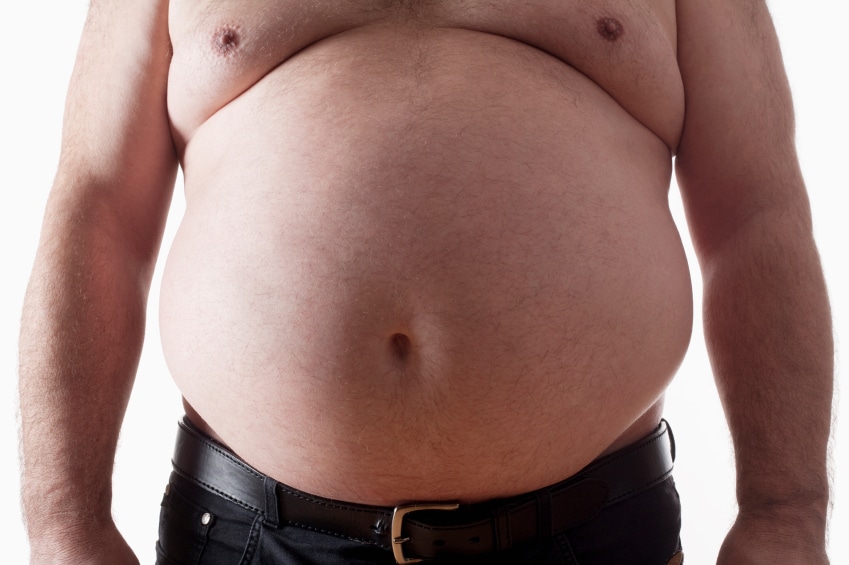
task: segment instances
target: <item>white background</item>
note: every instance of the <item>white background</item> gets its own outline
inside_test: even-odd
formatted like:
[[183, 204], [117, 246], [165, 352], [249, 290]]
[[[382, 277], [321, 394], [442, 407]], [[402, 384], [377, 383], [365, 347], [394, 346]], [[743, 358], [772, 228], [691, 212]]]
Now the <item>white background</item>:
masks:
[[[34, 254], [43, 209], [57, 162], [63, 101], [87, 4], [84, 0], [53, 2], [8, 1], [0, 7], [2, 53], [0, 60], [0, 237], [2, 244], [2, 290], [0, 298], [0, 470], [4, 563], [26, 563], [27, 550], [19, 515], [16, 416], [16, 344], [22, 298]], [[849, 81], [848, 4], [833, 0], [776, 0], [771, 3], [796, 103], [800, 154], [812, 201], [816, 232], [831, 293], [837, 337], [849, 335], [847, 244], [849, 237], [847, 210], [849, 184], [845, 171], [849, 157]], [[724, 533], [734, 516], [733, 462], [727, 433], [714, 388], [697, 319], [691, 350], [668, 394], [666, 417], [673, 423], [679, 445], [676, 475], [684, 506], [684, 540], [688, 565], [713, 564]], [[152, 562], [160, 497], [167, 476], [175, 423], [181, 414], [178, 392], [171, 382], [162, 359], [157, 330], [158, 270], [150, 303], [148, 339], [121, 438], [116, 466], [114, 504], [116, 521], [144, 564]], [[830, 542], [832, 564], [849, 564], [849, 409], [845, 403], [838, 411], [833, 454], [834, 490]], [[702, 287], [683, 224], [677, 187], [673, 186], [670, 199], [689, 252], [697, 301]], [[178, 185], [163, 249], [167, 250], [183, 208], [181, 189]], [[838, 385], [847, 371], [838, 354]]]

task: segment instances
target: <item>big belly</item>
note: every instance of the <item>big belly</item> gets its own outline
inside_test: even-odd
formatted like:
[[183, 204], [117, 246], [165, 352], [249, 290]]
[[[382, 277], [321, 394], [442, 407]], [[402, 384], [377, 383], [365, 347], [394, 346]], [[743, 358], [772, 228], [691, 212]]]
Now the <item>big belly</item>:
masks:
[[558, 60], [515, 41], [468, 32], [441, 36], [414, 50], [341, 36], [320, 43], [295, 56], [209, 119], [195, 134], [184, 156], [187, 210], [169, 256], [162, 291], [161, 331], [168, 366], [187, 400], [225, 442], [255, 467], [290, 485], [325, 496], [374, 503], [506, 495], [558, 481], [590, 461], [661, 396], [686, 350], [693, 313], [687, 262], [666, 201], [670, 162], [668, 147], [587, 78]]

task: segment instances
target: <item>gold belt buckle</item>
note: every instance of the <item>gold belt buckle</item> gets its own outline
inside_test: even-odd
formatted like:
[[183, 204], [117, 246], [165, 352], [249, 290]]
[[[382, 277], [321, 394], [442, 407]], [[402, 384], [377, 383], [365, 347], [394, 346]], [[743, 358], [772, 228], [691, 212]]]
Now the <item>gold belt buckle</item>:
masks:
[[415, 504], [401, 505], [394, 508], [391, 525], [392, 549], [397, 564], [417, 563], [423, 561], [423, 559], [413, 558], [409, 558], [404, 555], [403, 548], [403, 544], [411, 539], [402, 535], [402, 527], [405, 516], [413, 512], [429, 510], [451, 511], [459, 509], [459, 503], [430, 504], [423, 503], [421, 504]]

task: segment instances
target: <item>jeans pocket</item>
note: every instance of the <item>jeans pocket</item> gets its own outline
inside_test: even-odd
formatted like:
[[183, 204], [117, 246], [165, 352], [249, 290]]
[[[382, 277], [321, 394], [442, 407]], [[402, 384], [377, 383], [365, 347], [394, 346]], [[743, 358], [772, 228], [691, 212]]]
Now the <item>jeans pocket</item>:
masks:
[[212, 514], [200, 506], [194, 503], [176, 488], [172, 481], [168, 485], [161, 504], [157, 549], [157, 565], [198, 565], [207, 542], [209, 530], [213, 520]]
[[161, 506], [157, 558], [157, 565], [238, 565], [250, 563], [259, 541], [263, 521], [261, 515], [238, 504], [222, 495], [216, 494], [173, 472]]

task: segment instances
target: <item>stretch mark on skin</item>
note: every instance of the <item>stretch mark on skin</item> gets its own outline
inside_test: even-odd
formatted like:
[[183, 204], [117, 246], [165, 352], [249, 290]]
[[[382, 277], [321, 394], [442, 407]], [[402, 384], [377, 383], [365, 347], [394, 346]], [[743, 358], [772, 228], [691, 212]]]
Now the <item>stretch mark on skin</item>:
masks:
[[237, 26], [224, 25], [216, 29], [213, 35], [212, 46], [216, 53], [222, 56], [227, 56], [236, 51], [239, 46], [240, 42], [239, 30]]
[[597, 30], [601, 37], [609, 41], [614, 42], [618, 40], [624, 33], [624, 29], [621, 23], [616, 19], [608, 17], [604, 17], [597, 20]]

